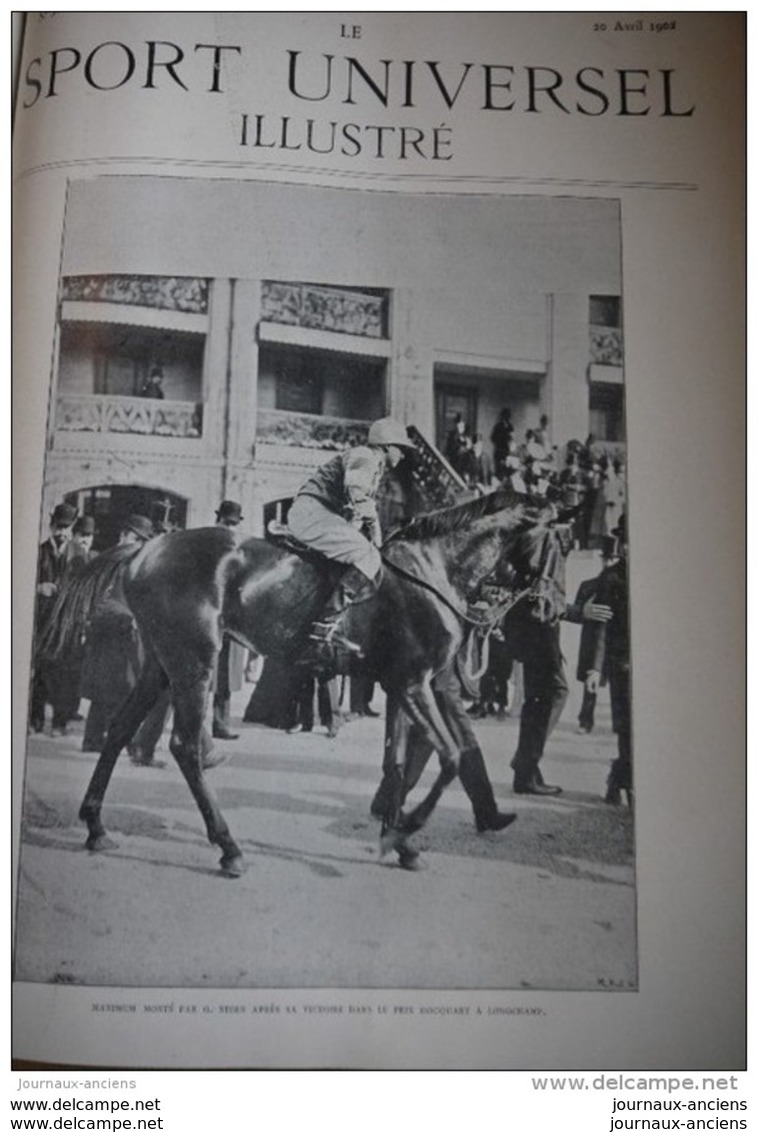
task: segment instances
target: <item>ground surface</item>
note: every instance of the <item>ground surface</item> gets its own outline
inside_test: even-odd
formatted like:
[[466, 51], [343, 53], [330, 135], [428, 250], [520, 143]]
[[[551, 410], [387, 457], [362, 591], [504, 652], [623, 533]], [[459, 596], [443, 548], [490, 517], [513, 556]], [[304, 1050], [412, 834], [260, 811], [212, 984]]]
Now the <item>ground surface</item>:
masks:
[[[223, 744], [229, 761], [210, 772], [213, 787], [247, 861], [245, 876], [229, 881], [218, 874], [218, 850], [208, 845], [200, 816], [170, 755], [163, 770], [135, 768], [122, 756], [106, 798], [104, 821], [119, 846], [106, 854], [88, 854], [76, 813], [97, 757], [82, 752], [80, 731], [63, 738], [30, 738], [17, 922], [16, 977], [20, 980], [98, 985], [260, 987], [627, 988], [635, 984], [635, 905], [631, 814], [604, 805], [601, 794], [614, 745], [604, 698], [594, 735], [576, 736], [573, 703], [554, 734], [543, 766], [546, 778], [566, 788], [560, 799], [513, 797], [508, 764], [516, 743], [518, 720], [488, 720], [476, 725], [500, 806], [518, 813], [517, 822], [502, 833], [476, 834], [468, 801], [457, 781], [449, 788], [426, 830], [416, 837], [427, 868], [408, 874], [378, 852], [378, 827], [367, 812], [380, 772], [383, 720], [361, 719], [346, 723], [332, 740], [319, 728], [307, 736], [242, 725], [239, 740]], [[238, 719], [250, 687], [234, 701]]]

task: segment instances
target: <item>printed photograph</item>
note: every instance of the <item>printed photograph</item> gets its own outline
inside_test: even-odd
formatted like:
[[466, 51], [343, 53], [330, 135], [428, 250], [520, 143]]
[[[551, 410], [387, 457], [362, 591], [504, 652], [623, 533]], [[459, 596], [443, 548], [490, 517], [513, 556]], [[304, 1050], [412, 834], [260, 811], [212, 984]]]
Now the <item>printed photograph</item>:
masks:
[[635, 813], [631, 703], [621, 206], [605, 197], [406, 193], [204, 178], [97, 176], [70, 182], [63, 229], [55, 343], [51, 344], [50, 396], [37, 571], [14, 958], [16, 982], [139, 988], [320, 988], [634, 992], [637, 988]]

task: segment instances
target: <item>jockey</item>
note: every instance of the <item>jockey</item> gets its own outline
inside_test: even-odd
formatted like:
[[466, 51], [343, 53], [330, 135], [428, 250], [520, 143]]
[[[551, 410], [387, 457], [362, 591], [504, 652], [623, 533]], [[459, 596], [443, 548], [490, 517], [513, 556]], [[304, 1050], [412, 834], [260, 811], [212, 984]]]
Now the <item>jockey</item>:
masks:
[[349, 606], [371, 597], [376, 592], [381, 560], [378, 549], [380, 534], [376, 498], [382, 476], [388, 468], [396, 468], [405, 455], [405, 450], [414, 448], [403, 425], [395, 419], [387, 417], [375, 421], [370, 427], [366, 444], [346, 450], [318, 469], [299, 489], [288, 515], [288, 526], [296, 538], [333, 560], [347, 564], [347, 569], [311, 632], [319, 659], [332, 658], [335, 644], [354, 652], [360, 652], [357, 646], [340, 635], [338, 630]]

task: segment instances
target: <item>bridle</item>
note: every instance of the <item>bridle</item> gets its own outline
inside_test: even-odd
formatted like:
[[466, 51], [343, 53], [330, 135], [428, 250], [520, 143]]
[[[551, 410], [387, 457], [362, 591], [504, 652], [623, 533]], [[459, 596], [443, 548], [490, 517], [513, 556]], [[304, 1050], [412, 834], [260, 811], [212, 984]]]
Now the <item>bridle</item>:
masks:
[[[560, 533], [556, 532], [555, 539], [545, 538], [536, 575], [528, 585], [518, 590], [507, 590], [504, 599], [489, 605], [486, 612], [475, 612], [476, 607], [472, 605], [465, 607], [458, 605], [431, 583], [406, 570], [382, 555], [383, 564], [400, 577], [430, 592], [462, 622], [469, 627], [466, 637], [466, 676], [473, 681], [479, 679], [486, 670], [489, 662], [490, 635], [501, 620], [517, 605], [526, 598], [533, 598], [544, 611], [548, 598], [548, 588], [553, 585], [555, 567], [558, 555], [563, 550], [556, 548], [562, 546]], [[477, 639], [480, 643], [481, 661], [476, 673], [471, 671], [474, 645]], [[492, 588], [505, 589], [501, 585]]]

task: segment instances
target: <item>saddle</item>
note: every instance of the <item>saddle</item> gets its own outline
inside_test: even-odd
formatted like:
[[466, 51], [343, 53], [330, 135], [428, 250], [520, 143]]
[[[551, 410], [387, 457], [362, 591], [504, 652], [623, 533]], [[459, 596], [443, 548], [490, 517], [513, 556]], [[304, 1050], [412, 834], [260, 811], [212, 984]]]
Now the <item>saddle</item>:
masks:
[[288, 526], [275, 520], [271, 520], [267, 525], [265, 532], [265, 539], [279, 549], [295, 555], [305, 561], [329, 573], [330, 578], [335, 584], [347, 568], [344, 564], [329, 558], [325, 555], [297, 539]]
[[285, 550], [316, 565], [328, 563], [329, 559], [319, 551], [305, 545], [305, 543], [296, 538], [286, 523], [280, 523], [273, 518], [266, 526], [266, 539], [281, 550]]

